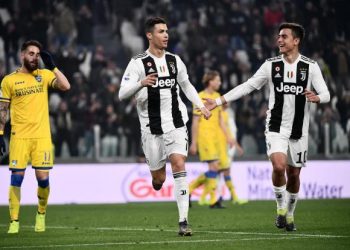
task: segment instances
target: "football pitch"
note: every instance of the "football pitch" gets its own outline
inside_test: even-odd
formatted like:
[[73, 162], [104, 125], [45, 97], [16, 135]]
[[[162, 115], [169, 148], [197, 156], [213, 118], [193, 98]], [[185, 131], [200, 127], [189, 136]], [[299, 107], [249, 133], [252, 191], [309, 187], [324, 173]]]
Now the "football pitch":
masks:
[[207, 207], [201, 207], [195, 202], [190, 210], [190, 222], [194, 233], [192, 237], [181, 237], [177, 235], [177, 210], [175, 202], [155, 203], [134, 203], [110, 205], [50, 205], [47, 214], [47, 227], [45, 233], [34, 233], [34, 225], [36, 206], [22, 206], [21, 210], [20, 231], [17, 235], [7, 235], [8, 223], [8, 209], [5, 205], [0, 207], [0, 249], [202, 249], [344, 249], [350, 249], [350, 199], [341, 200], [302, 200], [298, 202], [295, 219], [298, 230], [294, 232], [286, 232], [274, 226], [274, 219], [275, 201], [252, 201], [245, 205], [232, 205], [225, 201], [226, 209], [218, 209], [214, 210]]

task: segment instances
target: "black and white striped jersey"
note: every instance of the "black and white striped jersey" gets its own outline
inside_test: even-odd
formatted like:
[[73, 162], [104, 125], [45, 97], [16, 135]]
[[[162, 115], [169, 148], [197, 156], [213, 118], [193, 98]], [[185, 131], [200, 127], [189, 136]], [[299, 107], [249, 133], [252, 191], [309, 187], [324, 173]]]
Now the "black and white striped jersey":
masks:
[[121, 87], [122, 88], [129, 84], [134, 84], [140, 81], [150, 74], [154, 73], [158, 73], [158, 79], [155, 85], [151, 87], [142, 87], [135, 95], [137, 102], [137, 108], [142, 131], [149, 132], [153, 134], [163, 134], [185, 125], [188, 120], [187, 108], [179, 96], [179, 84], [189, 84], [187, 71], [186, 67], [179, 56], [167, 52], [160, 58], [153, 56], [148, 50], [132, 58], [127, 67], [123, 76]]
[[266, 131], [268, 131], [280, 133], [292, 139], [298, 139], [307, 134], [309, 126], [309, 113], [310, 103], [307, 102], [304, 93], [305, 89], [311, 90], [312, 86], [320, 98], [320, 102], [329, 102], [329, 92], [318, 64], [314, 61], [300, 54], [294, 63], [290, 64], [281, 56], [268, 59], [253, 76], [235, 91], [231, 91], [224, 95], [225, 99], [229, 101], [236, 99], [243, 95], [247, 94], [255, 89], [260, 89], [268, 82], [270, 91], [269, 100], [269, 104], [266, 121]]

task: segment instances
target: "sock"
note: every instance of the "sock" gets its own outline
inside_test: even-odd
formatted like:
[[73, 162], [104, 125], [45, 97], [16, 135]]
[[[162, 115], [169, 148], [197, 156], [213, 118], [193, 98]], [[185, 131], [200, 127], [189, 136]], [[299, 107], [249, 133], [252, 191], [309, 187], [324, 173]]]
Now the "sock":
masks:
[[204, 183], [203, 182], [204, 186], [204, 187], [201, 195], [199, 199], [199, 201], [205, 202], [206, 200], [206, 198], [209, 192], [208, 183], [209, 179], [207, 177]]
[[298, 193], [291, 193], [287, 191], [286, 190], [287, 196], [287, 218], [291, 218], [293, 219], [298, 197]]
[[9, 188], [9, 205], [10, 219], [11, 221], [20, 219], [19, 218], [20, 203], [21, 195], [21, 185], [23, 181], [24, 177], [23, 175], [12, 173], [11, 176], [11, 184]]
[[47, 203], [48, 205], [48, 199], [50, 191], [49, 183], [49, 179], [44, 179], [46, 180], [38, 180], [38, 187], [37, 191], [38, 201], [38, 212], [42, 214], [46, 213]]
[[275, 195], [277, 206], [277, 212], [282, 214], [286, 208], [286, 201], [285, 203], [286, 197], [286, 185], [284, 185], [280, 187], [273, 187]]
[[174, 188], [175, 196], [177, 203], [179, 215], [179, 222], [181, 222], [185, 220], [188, 221], [189, 198], [189, 189], [186, 176], [187, 176], [186, 171], [181, 171], [183, 172], [178, 172], [173, 174], [175, 183]]
[[20, 219], [19, 218], [20, 203], [21, 195], [21, 187], [13, 186], [11, 185], [9, 189], [9, 205], [10, 219], [11, 221]]
[[224, 179], [225, 179], [225, 183], [230, 192], [232, 199], [233, 200], [235, 201], [238, 200], [238, 196], [237, 195], [231, 179], [231, 176], [225, 176]]
[[222, 197], [224, 195], [223, 190], [225, 184], [224, 183], [223, 179], [221, 178], [222, 176], [223, 175], [219, 174], [217, 176], [217, 195], [218, 197]]
[[193, 191], [194, 190], [200, 186], [205, 183], [206, 179], [205, 173], [203, 173], [200, 175], [192, 182], [191, 183], [189, 187], [189, 193], [191, 194]]
[[216, 193], [217, 183], [217, 177], [218, 173], [215, 171], [208, 170], [205, 174], [207, 178], [207, 180], [205, 184], [204, 192], [202, 194], [201, 198], [206, 196], [208, 194], [210, 195], [210, 199], [209, 204], [212, 205], [217, 201]]

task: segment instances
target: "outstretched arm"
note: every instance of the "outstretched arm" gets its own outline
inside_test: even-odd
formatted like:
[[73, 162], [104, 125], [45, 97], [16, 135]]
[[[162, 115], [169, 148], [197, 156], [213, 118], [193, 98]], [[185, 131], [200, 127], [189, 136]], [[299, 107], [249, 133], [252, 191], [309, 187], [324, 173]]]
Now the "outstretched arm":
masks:
[[184, 80], [178, 84], [182, 87], [181, 88], [185, 94], [188, 99], [202, 111], [200, 112], [204, 115], [205, 119], [209, 119], [211, 115], [210, 111], [205, 107], [202, 101], [193, 85], [192, 85], [188, 79]]
[[205, 105], [210, 111], [218, 106], [225, 104], [229, 102], [234, 101], [242, 97], [243, 96], [247, 95], [256, 89], [261, 89], [267, 82], [269, 74], [269, 66], [267, 62], [265, 62], [253, 76], [245, 82], [237, 86], [222, 96], [219, 97], [214, 100], [210, 99], [206, 99]]

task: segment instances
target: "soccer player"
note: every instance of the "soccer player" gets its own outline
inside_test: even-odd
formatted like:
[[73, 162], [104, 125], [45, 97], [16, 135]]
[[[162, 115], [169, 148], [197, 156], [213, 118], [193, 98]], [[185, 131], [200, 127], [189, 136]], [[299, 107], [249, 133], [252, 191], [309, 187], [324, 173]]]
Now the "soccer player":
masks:
[[[311, 103], [322, 103], [329, 102], [330, 95], [318, 64], [314, 61], [300, 54], [299, 49], [305, 34], [304, 28], [300, 25], [295, 23], [282, 23], [279, 27], [279, 32], [277, 40], [278, 47], [281, 55], [267, 60], [254, 75], [244, 83], [236, 87], [224, 95], [215, 99], [207, 99], [205, 104], [207, 108], [211, 110], [228, 102], [236, 100], [256, 89], [260, 89], [267, 83], [269, 84], [270, 92], [265, 131], [266, 136], [267, 152], [273, 167], [272, 176], [273, 189], [275, 194], [277, 206], [277, 215], [275, 223], [278, 228], [284, 228], [288, 231], [295, 231], [296, 227], [294, 221], [294, 211], [296, 206], [300, 184], [300, 175], [301, 169], [305, 166], [307, 159], [308, 142], [309, 110]], [[313, 87], [316, 93], [310, 89]]]
[[175, 195], [177, 202], [179, 214], [179, 235], [184, 236], [192, 236], [192, 231], [188, 223], [188, 213], [189, 199], [188, 184], [186, 178], [185, 161], [187, 156], [188, 146], [188, 137], [187, 130], [185, 125], [188, 120], [187, 110], [179, 95], [180, 86], [187, 98], [199, 108], [206, 119], [210, 117], [211, 113], [205, 108], [203, 103], [195, 89], [189, 80], [186, 67], [179, 56], [170, 53], [166, 51], [169, 37], [167, 25], [164, 19], [157, 17], [153, 17], [148, 19], [145, 23], [145, 28], [146, 36], [149, 42], [149, 48], [144, 52], [132, 58], [129, 63], [124, 73], [119, 93], [119, 98], [123, 100], [135, 95], [137, 102], [137, 109], [141, 127], [143, 151], [152, 176], [152, 185], [155, 190], [161, 189], [166, 177], [166, 157], [170, 159], [175, 185]]
[[[48, 98], [48, 87], [65, 91], [69, 89], [70, 85], [67, 79], [60, 70], [57, 69], [51, 55], [45, 51], [41, 51], [42, 46], [38, 41], [32, 40], [23, 43], [21, 50], [21, 60], [22, 66], [14, 72], [4, 77], [1, 83], [0, 110], [0, 154], [3, 155], [6, 150], [3, 136], [8, 110], [10, 105], [11, 129], [11, 135], [9, 149], [9, 168], [11, 172], [11, 181], [9, 191], [9, 198], [10, 224], [8, 232], [12, 234], [19, 232], [19, 217], [21, 190], [21, 186], [25, 173], [28, 162], [31, 161], [32, 167], [34, 168], [38, 184], [37, 194], [38, 198], [38, 210], [36, 215], [35, 232], [45, 232], [45, 217], [50, 188], [49, 183], [49, 171], [53, 166], [53, 151], [49, 121]], [[40, 56], [41, 57], [47, 69], [38, 69]]]
[[[219, 133], [219, 170], [218, 168], [219, 176], [219, 183], [220, 185], [220, 178], [222, 174], [225, 184], [229, 191], [231, 196], [232, 203], [240, 205], [247, 203], [248, 201], [243, 199], [239, 199], [235, 190], [235, 188], [232, 182], [231, 176], [230, 169], [234, 155], [235, 150], [241, 157], [244, 152], [237, 140], [234, 138], [236, 138], [234, 130], [235, 127], [233, 113], [228, 104], [222, 106], [221, 116], [224, 124], [227, 129], [227, 133], [233, 143], [233, 148], [227, 141], [227, 136], [222, 129]], [[219, 184], [219, 195], [222, 190]]]
[[[198, 110], [195, 106], [193, 110], [192, 127], [192, 140], [190, 148], [190, 153], [194, 155], [198, 152], [200, 161], [208, 163], [208, 171], [202, 174], [190, 184], [190, 196], [195, 189], [204, 184], [204, 189], [199, 201], [199, 205], [207, 205], [206, 198], [208, 193], [210, 196], [209, 204], [210, 208], [224, 208], [221, 203], [217, 198], [216, 194], [217, 184], [217, 179], [219, 167], [220, 147], [220, 137], [221, 133], [225, 133], [225, 143], [230, 143], [233, 147], [233, 141], [227, 134], [227, 129], [221, 117], [221, 107], [212, 112], [212, 116], [209, 120], [205, 120], [200, 114]], [[221, 84], [221, 79], [218, 71], [209, 71], [203, 75], [202, 82], [206, 88], [198, 94], [202, 99], [207, 98], [215, 99], [221, 95], [217, 92]]]

